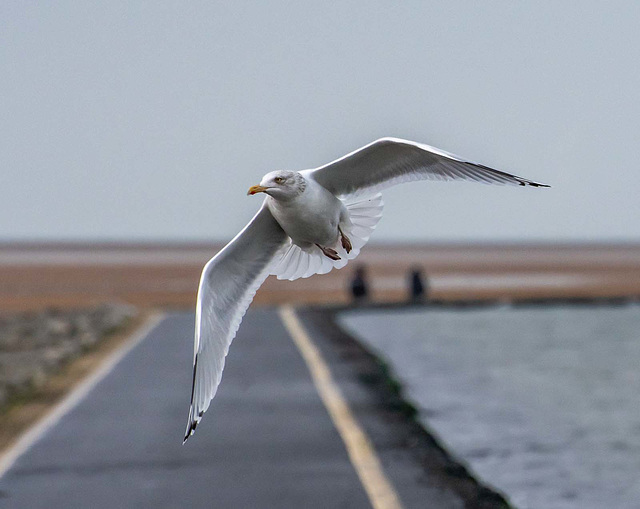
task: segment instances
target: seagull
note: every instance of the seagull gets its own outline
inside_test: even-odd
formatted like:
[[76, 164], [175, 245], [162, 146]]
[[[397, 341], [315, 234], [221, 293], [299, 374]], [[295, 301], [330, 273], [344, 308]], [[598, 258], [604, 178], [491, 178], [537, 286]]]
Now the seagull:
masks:
[[549, 186], [490, 168], [427, 145], [395, 138], [382, 138], [321, 167], [300, 171], [279, 170], [267, 173], [259, 184], [251, 187], [247, 195], [266, 194], [262, 206], [245, 228], [207, 263], [202, 272], [197, 295], [191, 403], [184, 443], [194, 432], [217, 391], [230, 345], [257, 290], [270, 274], [280, 279], [295, 280], [341, 268], [357, 256], [380, 220], [383, 206], [380, 190], [397, 184], [420, 180], [467, 180], [481, 183], [541, 187]]

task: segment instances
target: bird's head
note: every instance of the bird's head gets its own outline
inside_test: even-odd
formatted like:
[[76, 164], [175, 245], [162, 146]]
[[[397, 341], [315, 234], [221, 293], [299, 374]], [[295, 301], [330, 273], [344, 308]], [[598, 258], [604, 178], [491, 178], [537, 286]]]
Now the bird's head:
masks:
[[302, 175], [298, 172], [292, 171], [280, 170], [271, 172], [265, 175], [259, 185], [253, 186], [248, 190], [248, 195], [252, 195], [263, 192], [278, 200], [287, 201], [296, 197], [304, 191], [306, 187], [306, 181]]

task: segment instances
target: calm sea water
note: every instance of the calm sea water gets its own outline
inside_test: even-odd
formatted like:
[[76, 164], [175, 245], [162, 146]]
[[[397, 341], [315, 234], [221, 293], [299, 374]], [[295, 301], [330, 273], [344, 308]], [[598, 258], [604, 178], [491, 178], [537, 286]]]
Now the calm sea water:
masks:
[[403, 383], [407, 397], [415, 403], [425, 424], [438, 435], [450, 451], [469, 465], [475, 474], [507, 495], [515, 506], [523, 509], [640, 508], [640, 305], [621, 307], [591, 306], [536, 307], [519, 308], [501, 307], [467, 310], [358, 311], [345, 313], [339, 318], [342, 325], [389, 362], [397, 378]]

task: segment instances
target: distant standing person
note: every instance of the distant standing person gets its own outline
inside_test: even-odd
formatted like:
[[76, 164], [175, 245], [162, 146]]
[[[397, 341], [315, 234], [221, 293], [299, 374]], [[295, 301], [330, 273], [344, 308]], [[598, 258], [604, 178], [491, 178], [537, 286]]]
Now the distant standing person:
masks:
[[368, 284], [366, 278], [366, 270], [364, 265], [360, 265], [355, 269], [355, 274], [351, 282], [351, 293], [354, 301], [359, 302], [366, 300], [368, 297]]
[[428, 282], [426, 277], [424, 276], [420, 267], [413, 267], [409, 273], [409, 296], [411, 301], [421, 302], [427, 300]]

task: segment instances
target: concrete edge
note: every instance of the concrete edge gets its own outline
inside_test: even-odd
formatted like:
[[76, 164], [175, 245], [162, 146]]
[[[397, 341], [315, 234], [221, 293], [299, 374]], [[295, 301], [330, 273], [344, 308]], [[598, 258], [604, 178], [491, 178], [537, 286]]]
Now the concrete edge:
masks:
[[[296, 309], [304, 323], [309, 323], [332, 343], [348, 347], [350, 362], [354, 365], [366, 366], [364, 372], [357, 375], [360, 380], [375, 396], [381, 409], [392, 414], [406, 436], [404, 440], [410, 447], [416, 461], [435, 478], [440, 486], [453, 492], [462, 499], [466, 508], [479, 509], [513, 509], [506, 495], [475, 477], [468, 467], [451, 451], [447, 450], [435, 432], [425, 427], [417, 418], [417, 409], [404, 398], [402, 385], [394, 376], [393, 370], [381, 359], [368, 350], [357, 338], [344, 331], [337, 323], [336, 316], [337, 312], [358, 309], [388, 309], [389, 306], [374, 306], [312, 306]], [[393, 305], [394, 308], [409, 307]]]

